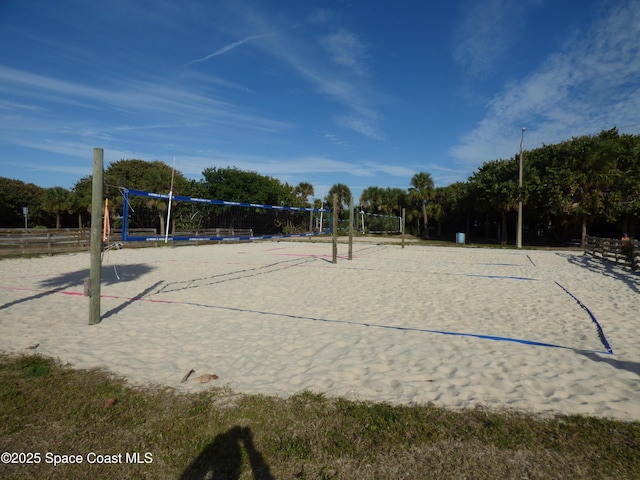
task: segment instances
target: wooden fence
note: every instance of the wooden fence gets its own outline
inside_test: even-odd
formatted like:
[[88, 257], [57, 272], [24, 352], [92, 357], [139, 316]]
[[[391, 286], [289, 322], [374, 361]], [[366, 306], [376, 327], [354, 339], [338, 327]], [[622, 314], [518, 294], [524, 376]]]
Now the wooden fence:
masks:
[[[70, 228], [62, 229], [12, 229], [2, 228], [0, 232], [0, 257], [39, 255], [50, 255], [86, 251], [90, 251], [90, 229], [74, 229]], [[156, 235], [156, 229], [131, 229], [132, 234], [145, 235]], [[119, 231], [114, 231], [111, 236], [111, 242], [118, 242], [121, 236]]]
[[601, 258], [605, 260], [629, 266], [634, 270], [640, 270], [640, 242], [634, 239], [625, 241], [618, 239], [606, 238], [587, 236], [584, 253], [592, 256], [596, 258]]
[[[0, 257], [39, 255], [50, 255], [86, 251], [90, 251], [90, 229], [10, 229], [2, 228], [0, 232]], [[204, 230], [182, 231], [176, 231], [174, 235], [189, 236], [252, 236], [252, 229], [236, 229], [218, 228]], [[156, 229], [129, 229], [130, 235], [147, 236], [157, 235]], [[158, 246], [157, 242], [128, 242], [127, 246], [134, 247], [147, 246], [151, 243]], [[111, 237], [112, 242], [120, 242], [121, 230], [113, 230]], [[174, 244], [189, 244], [192, 242], [174, 242]], [[201, 240], [194, 243], [211, 243]]]
[[0, 257], [13, 256], [36, 255], [50, 255], [82, 251], [89, 251], [90, 247], [90, 229], [0, 229]]

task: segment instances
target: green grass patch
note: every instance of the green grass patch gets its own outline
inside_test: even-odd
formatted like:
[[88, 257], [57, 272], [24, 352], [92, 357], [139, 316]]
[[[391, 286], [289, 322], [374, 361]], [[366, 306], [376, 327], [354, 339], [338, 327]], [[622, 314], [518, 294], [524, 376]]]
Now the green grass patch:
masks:
[[46, 376], [49, 372], [50, 368], [50, 361], [44, 359], [38, 356], [31, 356], [27, 357], [23, 357], [18, 360], [16, 367], [23, 371], [25, 378], [34, 378]]
[[[399, 406], [326, 397], [323, 393], [303, 391], [287, 399], [258, 395], [240, 395], [222, 387], [195, 394], [181, 394], [163, 387], [136, 388], [102, 370], [73, 370], [41, 356], [12, 357], [0, 356], [0, 452], [38, 453], [41, 461], [24, 464], [0, 463], [0, 478], [26, 479], [37, 478], [152, 478], [156, 479], [205, 478], [258, 479], [496, 478], [515, 479], [580, 478], [640, 479], [640, 423], [579, 416], [540, 417], [520, 412], [488, 410], [480, 407], [455, 411], [428, 405]], [[82, 463], [64, 463], [62, 455], [81, 455]], [[51, 464], [58, 454], [61, 464]]]

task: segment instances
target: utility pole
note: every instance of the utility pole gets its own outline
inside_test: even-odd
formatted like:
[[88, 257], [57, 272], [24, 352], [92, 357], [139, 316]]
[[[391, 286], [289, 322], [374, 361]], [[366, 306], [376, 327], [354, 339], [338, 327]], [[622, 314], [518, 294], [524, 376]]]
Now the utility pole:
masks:
[[522, 249], [523, 211], [522, 193], [523, 183], [523, 141], [526, 128], [523, 127], [522, 130], [520, 146], [519, 165], [518, 192], [518, 216], [517, 233], [517, 237], [516, 244], [518, 249]]

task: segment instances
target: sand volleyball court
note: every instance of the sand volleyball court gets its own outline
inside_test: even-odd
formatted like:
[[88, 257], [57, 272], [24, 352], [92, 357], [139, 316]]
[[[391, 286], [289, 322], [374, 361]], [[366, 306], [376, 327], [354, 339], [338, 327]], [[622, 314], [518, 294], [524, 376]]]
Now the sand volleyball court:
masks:
[[[347, 245], [340, 245], [338, 265], [331, 264], [331, 244], [299, 241], [113, 250], [105, 254], [102, 271], [102, 323], [88, 326], [89, 299], [83, 296], [83, 280], [88, 277], [89, 253], [0, 261], [0, 352], [9, 354], [40, 353], [79, 368], [104, 367], [136, 384], [157, 384], [183, 391], [196, 391], [226, 385], [236, 392], [288, 396], [305, 389], [348, 398], [405, 404], [430, 402], [452, 408], [480, 405], [523, 409], [543, 413], [585, 414], [640, 421], [640, 276], [620, 267], [593, 260], [579, 252], [526, 250], [355, 244], [353, 261], [346, 261]], [[196, 378], [206, 373], [219, 377], [203, 384]], [[193, 369], [193, 373], [184, 384], [181, 380]]]

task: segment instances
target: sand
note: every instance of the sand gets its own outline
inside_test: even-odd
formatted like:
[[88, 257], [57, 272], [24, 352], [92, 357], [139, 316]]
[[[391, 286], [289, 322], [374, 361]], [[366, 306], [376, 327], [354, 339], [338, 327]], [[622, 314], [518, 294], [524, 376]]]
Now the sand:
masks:
[[[258, 393], [285, 397], [306, 390], [347, 398], [400, 404], [429, 403], [454, 409], [482, 405], [491, 408], [514, 408], [542, 414], [582, 414], [626, 420], [640, 420], [640, 308], [640, 276], [622, 267], [598, 261], [575, 251], [524, 250], [384, 245], [355, 243], [353, 261], [346, 260], [347, 245], [339, 245], [339, 263], [332, 265], [330, 244], [301, 241], [112, 250], [105, 255], [102, 270], [102, 322], [89, 326], [89, 299], [82, 294], [90, 262], [89, 253], [0, 261], [0, 352], [7, 354], [39, 353], [79, 368], [103, 367], [137, 385], [154, 384], [191, 392], [225, 386], [238, 393]], [[205, 373], [219, 377], [203, 384], [195, 378]], [[195, 371], [185, 383], [180, 382], [188, 371]]]

